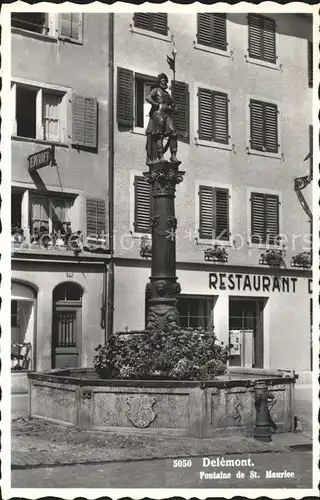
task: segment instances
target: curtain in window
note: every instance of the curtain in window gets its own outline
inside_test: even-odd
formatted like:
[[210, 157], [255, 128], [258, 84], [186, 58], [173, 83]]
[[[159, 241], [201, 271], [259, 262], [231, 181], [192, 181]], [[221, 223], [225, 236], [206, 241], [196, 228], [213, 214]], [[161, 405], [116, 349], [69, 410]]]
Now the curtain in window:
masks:
[[72, 201], [64, 199], [52, 199], [51, 202], [52, 218], [53, 230], [58, 231], [65, 230], [71, 226], [71, 213]]
[[49, 200], [45, 198], [37, 197], [33, 197], [31, 201], [31, 232], [34, 232], [36, 230], [43, 232], [49, 232]]

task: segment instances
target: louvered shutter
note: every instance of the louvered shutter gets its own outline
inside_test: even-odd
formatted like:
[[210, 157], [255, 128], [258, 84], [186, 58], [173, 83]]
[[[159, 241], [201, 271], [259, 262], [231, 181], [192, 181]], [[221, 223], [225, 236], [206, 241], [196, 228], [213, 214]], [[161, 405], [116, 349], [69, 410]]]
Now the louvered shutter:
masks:
[[215, 48], [226, 51], [227, 47], [226, 26], [226, 15], [218, 13], [214, 14], [210, 13], [198, 13], [197, 16], [197, 42], [198, 44]]
[[78, 95], [73, 95], [72, 107], [73, 109], [73, 128], [72, 141], [74, 145], [87, 147], [90, 148], [97, 148], [97, 115], [98, 113], [97, 98], [89, 98]]
[[252, 149], [276, 153], [278, 152], [278, 110], [276, 105], [259, 101], [251, 100], [250, 103], [250, 143]]
[[118, 67], [117, 72], [117, 120], [118, 124], [124, 126], [129, 127], [133, 127], [133, 71], [126, 69]]
[[138, 233], [150, 233], [151, 231], [150, 223], [151, 211], [151, 198], [150, 185], [146, 181], [144, 177], [140, 176], [135, 176], [134, 181], [135, 204], [134, 209], [134, 231]]
[[199, 99], [199, 139], [213, 141], [221, 143], [228, 144], [229, 140], [228, 123], [228, 98], [227, 94], [216, 92], [206, 89], [199, 89], [198, 97]]
[[248, 18], [249, 40], [249, 56], [253, 58], [263, 60], [274, 63], [276, 62], [275, 28], [275, 20], [258, 15], [249, 14]]
[[210, 186], [205, 186], [201, 185], [203, 186], [199, 186], [199, 235], [200, 239], [207, 239], [211, 240], [215, 237], [214, 216], [214, 189]]
[[267, 243], [274, 244], [276, 243], [276, 239], [279, 234], [279, 197], [276, 195], [271, 195], [267, 194], [265, 198], [266, 209], [265, 207], [266, 214], [266, 239]]
[[215, 238], [223, 240], [229, 240], [229, 189], [215, 188], [215, 217], [216, 225]]
[[168, 30], [167, 23], [167, 13], [147, 13], [141, 12], [134, 14], [134, 26], [137, 28], [143, 29], [155, 32], [160, 34], [167, 35]]
[[106, 235], [106, 204], [104, 199], [88, 198], [86, 200], [86, 229], [87, 237], [91, 239], [97, 239]]
[[174, 115], [174, 119], [177, 130], [178, 137], [181, 141], [185, 142], [189, 142], [189, 88], [187, 83], [173, 80], [171, 84], [171, 92], [172, 98], [177, 107], [177, 109]]
[[276, 153], [278, 152], [278, 116], [277, 118], [278, 113], [277, 106], [269, 103], [264, 103], [264, 132], [265, 136], [264, 145], [267, 152], [271, 152]]
[[227, 94], [222, 93], [218, 92], [213, 92], [213, 112], [214, 128], [213, 141], [221, 143], [228, 144], [229, 140], [228, 125], [228, 98]]
[[308, 81], [309, 87], [312, 87], [313, 85], [313, 43], [309, 41], [308, 42]]
[[265, 195], [262, 193], [252, 193], [251, 196], [251, 241], [254, 243], [265, 243], [266, 233], [266, 224], [265, 201]]
[[210, 90], [199, 88], [198, 95], [199, 103], [198, 108], [199, 106], [199, 132], [198, 130], [200, 140], [208, 140], [208, 141], [212, 140], [213, 134], [213, 122], [212, 99], [212, 94]]

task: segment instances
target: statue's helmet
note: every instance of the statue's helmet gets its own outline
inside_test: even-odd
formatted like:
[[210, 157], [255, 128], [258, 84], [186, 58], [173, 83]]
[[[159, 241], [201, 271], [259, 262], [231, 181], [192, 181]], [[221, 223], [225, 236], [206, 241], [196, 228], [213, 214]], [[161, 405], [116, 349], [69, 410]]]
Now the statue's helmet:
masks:
[[166, 74], [164, 73], [160, 73], [157, 78], [157, 84], [159, 84], [162, 79], [165, 79], [167, 84], [168, 82], [168, 78]]

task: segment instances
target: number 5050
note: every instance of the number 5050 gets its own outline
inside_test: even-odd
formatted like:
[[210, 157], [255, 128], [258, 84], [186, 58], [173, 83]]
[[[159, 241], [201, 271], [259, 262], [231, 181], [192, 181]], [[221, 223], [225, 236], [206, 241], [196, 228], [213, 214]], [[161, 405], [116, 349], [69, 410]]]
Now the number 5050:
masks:
[[190, 467], [192, 466], [192, 462], [191, 459], [180, 459], [178, 460], [173, 460], [173, 466], [174, 468], [179, 467]]

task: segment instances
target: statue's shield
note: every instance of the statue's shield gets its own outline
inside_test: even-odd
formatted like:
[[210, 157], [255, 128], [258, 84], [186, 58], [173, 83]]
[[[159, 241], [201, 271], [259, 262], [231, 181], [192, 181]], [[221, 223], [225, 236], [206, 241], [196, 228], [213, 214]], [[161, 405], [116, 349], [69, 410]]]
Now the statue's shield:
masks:
[[127, 412], [127, 416], [134, 426], [140, 428], [144, 428], [149, 426], [151, 422], [155, 421], [156, 415], [153, 410], [153, 406], [156, 402], [156, 399], [153, 397], [139, 395], [134, 397], [127, 400], [127, 402], [130, 408]]

